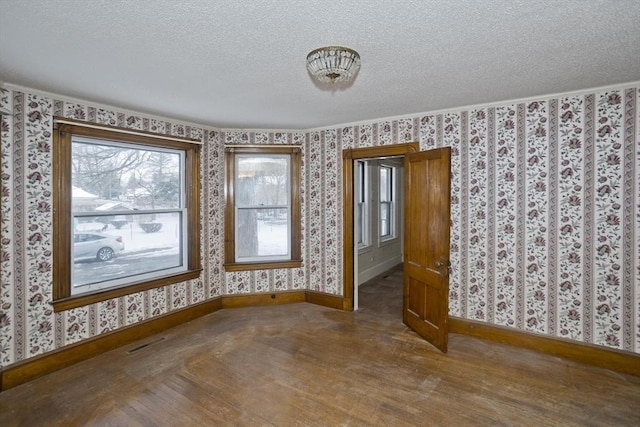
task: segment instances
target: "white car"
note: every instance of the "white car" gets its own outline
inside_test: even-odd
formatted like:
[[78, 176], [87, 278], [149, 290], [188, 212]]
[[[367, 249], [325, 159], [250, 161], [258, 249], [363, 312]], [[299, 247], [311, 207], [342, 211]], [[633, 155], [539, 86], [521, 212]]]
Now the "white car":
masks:
[[114, 236], [96, 232], [80, 232], [74, 234], [73, 257], [74, 261], [90, 259], [96, 259], [99, 261], [107, 261], [113, 258], [115, 254], [124, 250], [124, 244], [121, 236]]

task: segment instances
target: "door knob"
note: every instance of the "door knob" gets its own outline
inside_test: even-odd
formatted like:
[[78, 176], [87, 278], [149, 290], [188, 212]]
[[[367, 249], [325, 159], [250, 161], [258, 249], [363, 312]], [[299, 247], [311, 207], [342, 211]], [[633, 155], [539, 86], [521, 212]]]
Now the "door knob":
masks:
[[449, 268], [450, 264], [444, 257], [440, 257], [435, 263], [436, 268], [439, 270], [440, 274], [445, 275], [449, 273]]

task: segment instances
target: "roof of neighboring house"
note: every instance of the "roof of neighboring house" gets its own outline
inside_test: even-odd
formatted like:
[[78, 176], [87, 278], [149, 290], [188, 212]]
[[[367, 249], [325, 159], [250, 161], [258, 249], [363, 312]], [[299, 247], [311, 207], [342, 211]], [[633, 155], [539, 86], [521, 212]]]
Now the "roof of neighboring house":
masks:
[[128, 205], [122, 202], [110, 202], [103, 204], [95, 208], [96, 211], [100, 211], [121, 210], [132, 210], [132, 208]]
[[72, 198], [75, 199], [97, 199], [100, 197], [98, 196], [90, 193], [78, 187], [73, 186], [75, 187], [72, 187]]

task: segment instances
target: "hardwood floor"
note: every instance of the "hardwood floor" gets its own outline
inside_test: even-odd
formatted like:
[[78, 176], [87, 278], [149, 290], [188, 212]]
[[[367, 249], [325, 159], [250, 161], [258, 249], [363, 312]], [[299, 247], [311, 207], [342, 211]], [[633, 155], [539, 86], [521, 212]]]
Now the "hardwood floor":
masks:
[[222, 310], [137, 343], [123, 347], [9, 390], [0, 394], [0, 426], [74, 426], [79, 425], [148, 426], [222, 425], [247, 426], [438, 425], [573, 425], [640, 426], [640, 378], [580, 364], [546, 355], [451, 333], [447, 355], [439, 352], [401, 324], [401, 271], [393, 270], [361, 286], [359, 295], [361, 311], [350, 313], [304, 303], [276, 306]]

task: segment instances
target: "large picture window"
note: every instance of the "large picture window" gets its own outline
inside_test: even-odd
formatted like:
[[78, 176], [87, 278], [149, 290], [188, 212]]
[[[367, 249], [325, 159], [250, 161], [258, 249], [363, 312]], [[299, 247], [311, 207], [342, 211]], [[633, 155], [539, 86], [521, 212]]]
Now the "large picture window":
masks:
[[227, 149], [226, 163], [227, 177], [227, 200], [225, 216], [226, 227], [225, 266], [228, 270], [298, 266], [300, 262], [299, 176], [300, 172], [299, 147], [234, 147]]
[[88, 127], [65, 120], [56, 125], [54, 155], [57, 161], [54, 171], [56, 181], [54, 226], [60, 238], [54, 252], [54, 304], [66, 306], [95, 301], [197, 277], [199, 273], [199, 146], [192, 143], [159, 138], [144, 134], [123, 133], [99, 126]]

